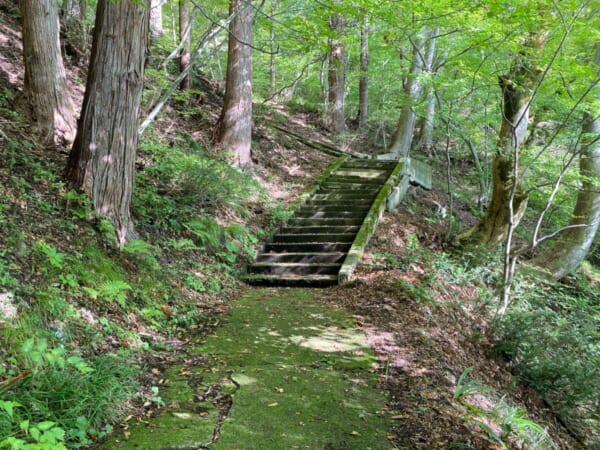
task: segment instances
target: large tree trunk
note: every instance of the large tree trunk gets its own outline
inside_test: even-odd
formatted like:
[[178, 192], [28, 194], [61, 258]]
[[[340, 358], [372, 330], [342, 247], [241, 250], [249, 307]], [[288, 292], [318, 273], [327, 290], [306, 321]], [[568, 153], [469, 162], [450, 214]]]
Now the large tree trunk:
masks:
[[513, 62], [508, 74], [499, 77], [499, 83], [502, 90], [502, 122], [493, 163], [492, 182], [492, 197], [485, 215], [477, 225], [458, 237], [458, 241], [465, 240], [482, 244], [489, 248], [495, 247], [506, 240], [510, 226], [514, 229], [518, 225], [526, 210], [528, 197], [519, 185], [515, 186], [519, 168], [515, 163], [520, 147], [524, 140], [528, 129], [531, 94], [539, 80], [541, 72], [535, 65], [535, 53], [541, 51], [545, 43], [546, 34], [540, 34], [533, 37], [526, 45], [533, 50], [534, 56], [518, 55]]
[[339, 134], [346, 131], [344, 110], [345, 98], [345, 48], [341, 37], [344, 33], [344, 19], [342, 15], [337, 14], [330, 17], [329, 22], [330, 27], [337, 37], [329, 40], [328, 73], [328, 110], [326, 116], [326, 126], [330, 128], [334, 133]]
[[[190, 64], [191, 52], [191, 30], [187, 30], [191, 26], [190, 17], [189, 4], [188, 0], [180, 0], [179, 7], [179, 31], [180, 39], [182, 42], [182, 50], [180, 56], [180, 71], [184, 72]], [[183, 90], [192, 88], [192, 80], [189, 74], [181, 81], [180, 88]]]
[[[582, 129], [587, 141], [581, 151], [580, 158], [580, 174], [583, 180], [572, 216], [567, 228], [556, 242], [531, 261], [533, 264], [541, 267], [550, 272], [552, 277], [559, 279], [574, 271], [586, 257], [591, 247], [600, 222], [600, 142], [600, 108], [597, 108], [595, 113], [585, 112]], [[600, 65], [600, 43], [596, 43], [595, 63]], [[600, 102], [600, 91], [595, 96]]]
[[358, 121], [358, 129], [362, 131], [366, 130], [368, 117], [368, 81], [369, 59], [369, 49], [368, 45], [369, 29], [369, 21], [368, 16], [365, 16], [361, 27], [361, 42], [360, 65], [359, 94]]
[[24, 92], [31, 109], [44, 144], [50, 145], [55, 144], [62, 145], [72, 143], [75, 133], [75, 121], [73, 104], [66, 84], [66, 74], [60, 49], [58, 7], [55, 0], [20, 0], [20, 8], [23, 19], [23, 52], [25, 69]]
[[251, 165], [252, 103], [252, 24], [253, 18], [251, 2], [247, 0], [230, 0], [230, 14], [238, 13], [230, 24], [230, 32], [228, 48], [228, 58], [226, 80], [226, 88], [223, 109], [217, 125], [218, 134], [217, 141], [219, 146], [232, 152], [235, 166], [244, 167]]
[[419, 101], [422, 94], [422, 85], [419, 79], [425, 66], [425, 63], [423, 54], [425, 42], [429, 34], [429, 30], [425, 28], [418, 33], [413, 43], [413, 51], [411, 67], [407, 82], [404, 89], [405, 97], [397, 127], [388, 152], [393, 153], [398, 157], [407, 157], [410, 151], [413, 138], [416, 115], [415, 107]]
[[130, 213], [130, 206], [133, 187], [138, 136], [137, 132], [143, 84], [144, 67], [147, 51], [149, 20], [149, 5], [135, 0], [98, 0], [92, 50], [82, 111], [76, 137], [66, 170], [66, 175], [72, 188], [87, 193], [91, 199], [95, 210], [108, 218], [114, 224], [121, 246], [136, 236]]

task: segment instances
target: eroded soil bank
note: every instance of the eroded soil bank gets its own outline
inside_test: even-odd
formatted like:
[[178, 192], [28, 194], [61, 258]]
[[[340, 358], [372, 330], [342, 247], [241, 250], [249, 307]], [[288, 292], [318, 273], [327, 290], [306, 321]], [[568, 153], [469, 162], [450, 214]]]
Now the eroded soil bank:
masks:
[[157, 417], [140, 420], [101, 447], [107, 449], [199, 449], [204, 448], [227, 449], [390, 449], [394, 447], [388, 439], [391, 427], [384, 394], [377, 386], [376, 362], [363, 333], [347, 311], [329, 306], [319, 300], [328, 290], [300, 289], [249, 289], [242, 298], [234, 303], [222, 326], [204, 340], [187, 349], [185, 359], [180, 365], [170, 368], [155, 400], [165, 402], [164, 412]]

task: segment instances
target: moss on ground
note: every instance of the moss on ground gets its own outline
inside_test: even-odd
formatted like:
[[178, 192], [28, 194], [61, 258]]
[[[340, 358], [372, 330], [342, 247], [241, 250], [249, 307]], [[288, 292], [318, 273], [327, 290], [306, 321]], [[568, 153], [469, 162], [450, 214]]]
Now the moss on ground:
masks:
[[280, 450], [285, 449], [389, 449], [393, 447], [387, 439], [389, 420], [383, 412], [386, 398], [376, 387], [377, 378], [373, 370], [374, 358], [361, 331], [347, 312], [326, 307], [317, 301], [325, 291], [305, 289], [251, 289], [237, 302], [221, 327], [203, 343], [190, 350], [190, 361], [196, 361], [197, 365], [173, 368], [170, 374], [170, 388], [164, 391], [164, 401], [168, 406], [163, 414], [129, 430], [129, 439], [120, 443], [110, 441], [105, 448], [150, 449], [179, 449], [192, 448]]

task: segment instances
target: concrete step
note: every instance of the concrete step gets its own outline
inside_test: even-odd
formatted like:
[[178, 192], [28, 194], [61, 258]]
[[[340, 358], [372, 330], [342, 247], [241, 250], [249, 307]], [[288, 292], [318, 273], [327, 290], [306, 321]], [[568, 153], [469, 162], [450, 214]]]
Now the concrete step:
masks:
[[335, 285], [338, 281], [337, 275], [296, 275], [292, 274], [282, 275], [256, 274], [248, 274], [242, 277], [242, 280], [249, 284], [260, 285], [298, 286], [299, 287], [319, 287]]
[[365, 185], [382, 185], [387, 179], [389, 175], [374, 177], [347, 176], [338, 175], [331, 175], [325, 182], [332, 183], [357, 183]]
[[347, 233], [341, 234], [325, 233], [323, 234], [278, 234], [273, 237], [273, 243], [317, 243], [340, 242], [353, 242], [356, 233]]
[[292, 262], [299, 263], [342, 263], [347, 255], [345, 252], [298, 252], [278, 253], [274, 253], [262, 253], [258, 255], [256, 262], [268, 262], [273, 263], [277, 262], [288, 263]]
[[285, 226], [279, 230], [279, 234], [312, 234], [335, 233], [357, 233], [360, 227], [357, 225], [347, 225], [345, 226], [313, 226], [297, 227]]
[[391, 172], [396, 165], [396, 161], [370, 160], [348, 160], [341, 165], [338, 169], [339, 170], [354, 168], [359, 169], [365, 169], [367, 168], [372, 169], [376, 169], [387, 170]]
[[370, 209], [371, 203], [364, 203], [360, 205], [353, 204], [340, 205], [335, 203], [329, 204], [315, 203], [317, 204], [306, 204], [297, 209], [294, 215], [296, 216], [300, 215], [304, 215], [312, 213], [338, 213], [342, 215], [350, 212], [355, 213], [362, 212], [366, 212]]
[[342, 190], [328, 191], [323, 189], [314, 193], [311, 197], [311, 201], [318, 202], [330, 200], [331, 201], [352, 202], [356, 201], [372, 203], [378, 193], [369, 191], [368, 192], [354, 191], [340, 191]]
[[346, 252], [351, 248], [351, 243], [345, 242], [325, 242], [321, 243], [269, 243], [265, 245], [265, 252], [270, 252], [281, 253], [285, 252], [296, 253], [312, 253], [316, 252], [320, 253], [341, 252]]
[[317, 210], [303, 209], [305, 210], [298, 211], [294, 214], [293, 218], [310, 218], [314, 219], [323, 218], [347, 218], [364, 217], [368, 211], [368, 209], [354, 209], [346, 211], [340, 211], [332, 210], [334, 211], [324, 210]]
[[285, 263], [257, 262], [248, 267], [248, 273], [255, 273], [277, 275], [286, 275], [290, 274], [299, 275], [333, 275], [338, 273], [342, 263]]
[[361, 225], [363, 219], [362, 217], [340, 218], [307, 218], [299, 217], [297, 218], [293, 217], [287, 222], [287, 226], [297, 227], [298, 226], [336, 226], [357, 225]]
[[[359, 190], [367, 192], [369, 191], [373, 192], [379, 190], [381, 185], [379, 183], [375, 184], [370, 184], [359, 181], [344, 181], [326, 180], [320, 185], [326, 189], [340, 189], [355, 190]], [[368, 185], [370, 187], [364, 187]]]
[[367, 168], [347, 168], [341, 167], [336, 170], [332, 173], [336, 176], [343, 176], [375, 178], [380, 177], [388, 177], [391, 171], [389, 169]]
[[313, 197], [304, 203], [307, 206], [313, 205], [325, 207], [332, 206], [342, 208], [346, 208], [355, 206], [358, 207], [369, 207], [373, 204], [371, 199], [355, 198], [327, 198], [318, 199]]

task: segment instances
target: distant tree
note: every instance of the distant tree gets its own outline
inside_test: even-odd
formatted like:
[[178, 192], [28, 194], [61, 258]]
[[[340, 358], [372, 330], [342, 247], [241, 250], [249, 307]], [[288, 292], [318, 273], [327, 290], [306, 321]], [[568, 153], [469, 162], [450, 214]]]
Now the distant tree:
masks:
[[[550, 272], [552, 277], [559, 279], [574, 271], [586, 257], [593, 243], [600, 221], [600, 109], [596, 104], [596, 108], [584, 112], [582, 129], [585, 141], [580, 153], [579, 170], [582, 180], [571, 219], [567, 227], [560, 235], [559, 239], [531, 261], [532, 264], [539, 266]], [[595, 63], [600, 66], [600, 43], [596, 43], [595, 50]], [[596, 100], [600, 103], [600, 90], [597, 89]]]
[[[191, 53], [191, 28], [191, 22], [189, 6], [189, 0], [180, 0], [179, 5], [179, 33], [182, 44], [182, 49], [180, 55], [180, 72], [185, 72], [190, 63]], [[187, 74], [180, 85], [180, 89], [190, 89], [192, 86], [192, 80], [191, 75]]]
[[65, 69], [60, 49], [59, 34], [59, 23], [58, 6], [55, 0], [20, 0], [20, 8], [22, 16], [23, 54], [25, 68], [24, 93], [32, 112], [44, 144], [71, 144], [75, 134], [75, 124], [74, 109], [67, 85]]
[[346, 79], [345, 68], [345, 47], [344, 43], [341, 39], [344, 33], [344, 17], [340, 14], [336, 13], [329, 17], [329, 26], [334, 35], [329, 41], [328, 68], [328, 96], [326, 116], [326, 126], [330, 128], [336, 134], [343, 133], [346, 129], [344, 109], [345, 109], [345, 83]]
[[163, 18], [162, 7], [166, 0], [150, 0], [150, 29], [153, 37], [159, 37], [163, 35]]
[[[425, 104], [426, 102], [425, 113], [418, 121], [419, 135], [419, 139], [416, 148], [427, 153], [431, 153], [433, 148], [433, 134], [435, 114], [436, 104], [436, 98], [433, 85], [430, 82], [426, 87]], [[439, 28], [435, 27], [427, 44], [427, 48], [425, 56], [425, 64], [424, 71], [431, 77], [433, 76], [435, 55], [436, 51], [436, 42], [439, 31]]]
[[240, 167], [252, 166], [251, 153], [252, 111], [252, 55], [253, 23], [253, 9], [251, 0], [230, 0], [230, 14], [236, 14], [229, 26], [228, 56], [225, 93], [223, 109], [217, 124], [217, 143], [220, 147], [232, 151], [234, 160], [233, 164]]
[[399, 157], [407, 157], [409, 153], [413, 140], [416, 117], [416, 112], [415, 108], [421, 97], [423, 88], [420, 78], [426, 65], [424, 58], [424, 52], [427, 39], [432, 39], [430, 28], [423, 28], [411, 41], [413, 50], [412, 53], [412, 61], [407, 81], [404, 87], [404, 103], [402, 106], [400, 117], [390, 146], [389, 151]]
[[367, 128], [368, 112], [368, 87], [369, 55], [369, 19], [366, 14], [361, 25], [361, 41], [360, 64], [359, 91], [358, 124], [358, 129], [363, 131]]
[[71, 187], [88, 194], [92, 201], [94, 209], [111, 220], [115, 227], [120, 244], [124, 244], [135, 236], [134, 228], [130, 213], [130, 205], [134, 180], [136, 150], [138, 139], [138, 123], [149, 32], [149, 4], [134, 0], [98, 0], [92, 48], [85, 94], [76, 137], [66, 170], [66, 176]]

